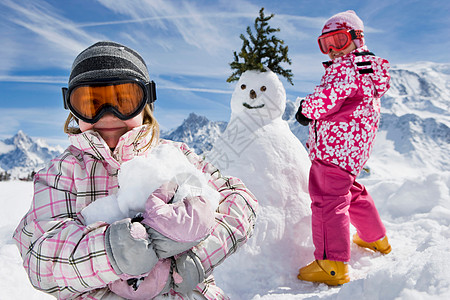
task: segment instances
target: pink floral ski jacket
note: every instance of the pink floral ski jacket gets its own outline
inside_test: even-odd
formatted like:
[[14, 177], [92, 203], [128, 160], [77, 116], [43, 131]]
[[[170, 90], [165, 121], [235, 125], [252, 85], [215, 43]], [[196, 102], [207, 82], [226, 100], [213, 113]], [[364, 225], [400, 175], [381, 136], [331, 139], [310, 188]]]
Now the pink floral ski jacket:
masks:
[[369, 157], [378, 127], [380, 116], [380, 98], [386, 93], [390, 86], [389, 64], [387, 60], [375, 56], [368, 51], [367, 47], [363, 46], [346, 55], [324, 64], [326, 70], [320, 85], [315, 88], [314, 92], [306, 97], [302, 103], [302, 114], [308, 118], [313, 120], [310, 125], [310, 131], [308, 145], [311, 160], [322, 160], [330, 162], [345, 169], [353, 174], [358, 175]]
[[[123, 135], [113, 153], [97, 132], [92, 131], [70, 136], [71, 144], [60, 156], [52, 160], [48, 166], [37, 173], [34, 180], [34, 195], [30, 209], [20, 222], [13, 235], [22, 257], [24, 267], [33, 286], [60, 299], [104, 299], [113, 296], [107, 285], [119, 279], [108, 261], [105, 249], [104, 235], [108, 224], [99, 222], [86, 226], [80, 211], [85, 207], [97, 199], [117, 192], [119, 187], [117, 175], [122, 163], [139, 155], [145, 155], [149, 151], [140, 150], [147, 142], [147, 138], [141, 139], [145, 126], [134, 129]], [[255, 221], [257, 206], [257, 201], [252, 194], [239, 179], [231, 177], [223, 177], [215, 167], [201, 159], [184, 144], [165, 140], [159, 142], [170, 144], [180, 149], [192, 164], [210, 177], [209, 184], [221, 194], [221, 200], [216, 212], [216, 222], [209, 237], [192, 249], [200, 257], [208, 278], [196, 288], [208, 299], [227, 299], [221, 290], [215, 285], [212, 272], [226, 257], [236, 251], [251, 235]], [[178, 295], [178, 299], [183, 299], [183, 295]]]

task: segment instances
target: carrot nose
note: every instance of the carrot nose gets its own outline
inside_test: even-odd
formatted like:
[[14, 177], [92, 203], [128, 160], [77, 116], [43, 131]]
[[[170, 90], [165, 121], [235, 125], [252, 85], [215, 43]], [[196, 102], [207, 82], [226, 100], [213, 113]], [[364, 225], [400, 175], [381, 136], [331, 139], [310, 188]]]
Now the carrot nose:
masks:
[[256, 92], [252, 89], [250, 92], [250, 97], [251, 99], [255, 99], [257, 96]]

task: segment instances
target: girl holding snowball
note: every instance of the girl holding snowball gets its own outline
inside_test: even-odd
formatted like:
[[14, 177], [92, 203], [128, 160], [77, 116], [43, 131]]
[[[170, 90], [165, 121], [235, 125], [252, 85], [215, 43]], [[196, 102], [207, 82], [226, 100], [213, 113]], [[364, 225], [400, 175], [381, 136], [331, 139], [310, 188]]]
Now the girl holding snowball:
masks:
[[[33, 287], [62, 299], [227, 299], [226, 295], [215, 285], [212, 273], [215, 267], [248, 240], [254, 225], [258, 201], [239, 179], [222, 176], [216, 168], [196, 155], [185, 144], [159, 139], [159, 126], [153, 115], [153, 103], [156, 99], [155, 84], [150, 80], [145, 62], [137, 52], [121, 44], [103, 41], [90, 46], [78, 55], [73, 64], [67, 89], [63, 88], [64, 104], [70, 113], [65, 125], [71, 144], [60, 156], [52, 160], [47, 167], [36, 174], [34, 181], [34, 195], [30, 209], [20, 222], [13, 235], [22, 257], [24, 265]], [[170, 181], [163, 184], [145, 199], [145, 210], [140, 214], [110, 223], [99, 221], [87, 225], [81, 211], [95, 201], [119, 192], [118, 174], [122, 164], [134, 158], [151, 155], [151, 149], [164, 143], [183, 153], [187, 160], [207, 177], [208, 185], [220, 193], [219, 206], [211, 208], [211, 202], [201, 196], [189, 196], [174, 204], [172, 201], [177, 192], [178, 185]]]

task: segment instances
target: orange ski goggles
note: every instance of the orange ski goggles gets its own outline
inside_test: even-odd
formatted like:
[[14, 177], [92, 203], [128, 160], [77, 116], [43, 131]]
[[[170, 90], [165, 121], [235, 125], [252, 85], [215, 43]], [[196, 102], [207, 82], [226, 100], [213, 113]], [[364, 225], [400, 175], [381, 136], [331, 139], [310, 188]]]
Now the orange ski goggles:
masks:
[[360, 39], [364, 37], [363, 30], [354, 30], [340, 29], [342, 30], [337, 30], [322, 34], [318, 39], [319, 47], [322, 53], [327, 54], [333, 49], [335, 51], [340, 51], [348, 47], [354, 39]]
[[132, 118], [139, 114], [144, 108], [146, 104], [150, 104], [156, 100], [156, 87], [154, 82], [144, 82], [137, 79], [132, 79], [128, 80], [121, 80], [102, 82], [83, 82], [69, 88], [62, 88], [65, 109], [69, 109], [75, 117], [88, 123], [96, 123], [106, 112], [110, 112], [117, 116], [120, 120], [127, 120]]

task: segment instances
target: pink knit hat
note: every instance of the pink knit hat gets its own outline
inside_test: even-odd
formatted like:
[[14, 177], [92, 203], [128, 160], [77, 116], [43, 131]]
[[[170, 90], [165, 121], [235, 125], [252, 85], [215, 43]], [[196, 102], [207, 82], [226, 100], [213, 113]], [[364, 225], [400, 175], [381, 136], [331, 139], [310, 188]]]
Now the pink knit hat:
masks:
[[[352, 9], [347, 11], [336, 14], [327, 20], [322, 30], [322, 34], [332, 31], [340, 29], [349, 29], [360, 30], [364, 31], [364, 25], [362, 21], [356, 14]], [[357, 48], [358, 48], [364, 45], [364, 38], [360, 39], [355, 39], [354, 42]]]

